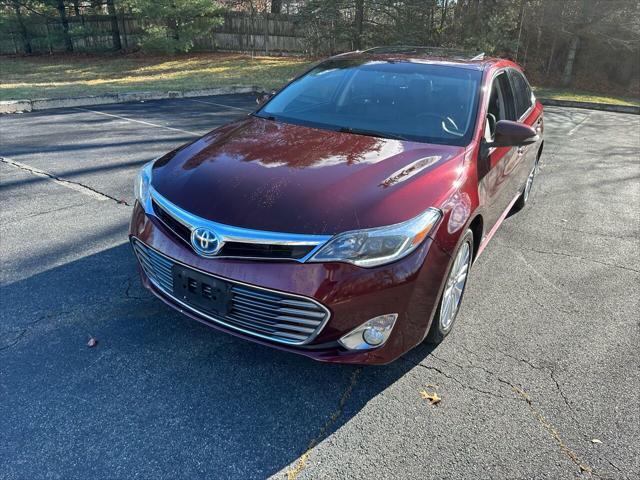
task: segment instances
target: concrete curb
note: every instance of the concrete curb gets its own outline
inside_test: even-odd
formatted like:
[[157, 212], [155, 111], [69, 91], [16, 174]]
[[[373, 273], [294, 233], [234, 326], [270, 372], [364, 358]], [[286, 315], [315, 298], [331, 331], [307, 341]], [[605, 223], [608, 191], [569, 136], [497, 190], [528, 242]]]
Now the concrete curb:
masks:
[[[8, 114], [29, 112], [50, 109], [89, 106], [165, 99], [188, 98], [245, 93], [261, 93], [269, 90], [258, 86], [229, 86], [216, 88], [184, 91], [142, 92], [134, 92], [77, 97], [66, 97], [68, 98], [0, 101], [0, 114]], [[623, 113], [640, 114], [640, 106], [632, 106], [573, 101], [543, 98], [539, 100], [545, 105], [590, 109]]]
[[554, 99], [547, 99], [541, 98], [540, 101], [543, 105], [579, 108], [623, 113], [640, 114], [640, 106], [620, 105], [589, 102], [584, 102], [564, 100]]
[[77, 97], [57, 98], [53, 99], [13, 100], [0, 102], [0, 114], [11, 114], [59, 108], [79, 107], [110, 104], [135, 102], [153, 100], [199, 97], [246, 93], [260, 93], [267, 90], [257, 86], [229, 86], [216, 88], [185, 91], [143, 92], [133, 92]]

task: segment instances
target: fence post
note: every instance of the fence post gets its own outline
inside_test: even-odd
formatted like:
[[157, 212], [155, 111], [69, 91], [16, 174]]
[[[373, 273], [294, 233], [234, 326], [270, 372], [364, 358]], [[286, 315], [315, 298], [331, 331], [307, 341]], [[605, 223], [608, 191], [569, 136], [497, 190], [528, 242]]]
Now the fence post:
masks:
[[47, 42], [50, 56], [53, 52], [53, 49], [51, 40], [50, 35], [50, 31], [48, 23], [48, 19], [46, 20], [45, 21], [46, 32]]
[[17, 56], [18, 52], [17, 43], [16, 44], [15, 38], [13, 32], [10, 32], [10, 36], [11, 36], [12, 43], [14, 50], [14, 54], [16, 54]]
[[264, 21], [265, 25], [264, 32], [264, 45], [265, 55], [269, 55], [268, 41], [269, 39], [269, 17], [267, 12], [265, 8], [264, 17]]
[[126, 26], [126, 22], [125, 15], [124, 11], [121, 12], [122, 32], [122, 37], [124, 45], [125, 50], [128, 50], [128, 42]]

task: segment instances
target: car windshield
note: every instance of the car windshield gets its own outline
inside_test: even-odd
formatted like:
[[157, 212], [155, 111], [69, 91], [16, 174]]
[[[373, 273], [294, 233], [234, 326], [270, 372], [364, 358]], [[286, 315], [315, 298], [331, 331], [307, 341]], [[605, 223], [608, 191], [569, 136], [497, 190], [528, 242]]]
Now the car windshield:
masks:
[[359, 134], [424, 142], [454, 145], [467, 145], [473, 133], [481, 74], [479, 70], [459, 66], [439, 65], [402, 61], [368, 61], [360, 60], [333, 60], [325, 62], [290, 84], [275, 96], [254, 115], [284, 122]]

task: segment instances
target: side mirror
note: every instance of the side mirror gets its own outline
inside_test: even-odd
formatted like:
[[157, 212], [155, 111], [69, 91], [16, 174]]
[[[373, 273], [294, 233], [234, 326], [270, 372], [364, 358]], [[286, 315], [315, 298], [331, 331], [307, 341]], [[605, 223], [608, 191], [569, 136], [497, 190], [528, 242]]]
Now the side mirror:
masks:
[[501, 147], [522, 146], [535, 143], [539, 138], [534, 128], [522, 123], [506, 120], [501, 120], [496, 123], [495, 130], [494, 141], [486, 144], [486, 148]]
[[265, 93], [261, 94], [256, 98], [256, 102], [258, 105], [262, 105], [268, 101], [276, 92], [274, 91], [269, 92], [271, 93]]

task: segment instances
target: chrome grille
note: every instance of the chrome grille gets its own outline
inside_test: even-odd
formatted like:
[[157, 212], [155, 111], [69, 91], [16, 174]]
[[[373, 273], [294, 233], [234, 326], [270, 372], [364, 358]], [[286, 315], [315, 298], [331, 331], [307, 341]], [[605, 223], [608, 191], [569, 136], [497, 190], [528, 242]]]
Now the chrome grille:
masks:
[[[230, 257], [260, 259], [301, 259], [308, 255], [317, 245], [312, 244], [306, 245], [282, 245], [266, 243], [262, 244], [230, 241], [226, 241], [217, 256], [220, 257]], [[175, 235], [186, 243], [191, 247], [191, 229], [174, 217], [171, 213], [164, 209], [156, 202], [152, 200], [152, 206], [155, 216]]]
[[230, 284], [231, 304], [228, 314], [221, 318], [215, 318], [175, 297], [173, 293], [173, 269], [174, 261], [134, 238], [132, 244], [137, 257], [145, 273], [153, 284], [176, 302], [208, 320], [245, 333], [280, 343], [299, 345], [307, 343], [316, 337], [329, 318], [329, 311], [319, 303], [311, 299], [225, 280], [218, 277], [212, 277]]
[[238, 258], [304, 262], [313, 252], [330, 239], [332, 235], [321, 235], [299, 234], [258, 230], [221, 224], [195, 215], [174, 204], [165, 198], [150, 186], [151, 201], [144, 207], [147, 215], [151, 215], [158, 219], [171, 234], [192, 247], [191, 238], [192, 230], [199, 227], [206, 228], [216, 233], [222, 243], [222, 247], [216, 255], [217, 258]]

